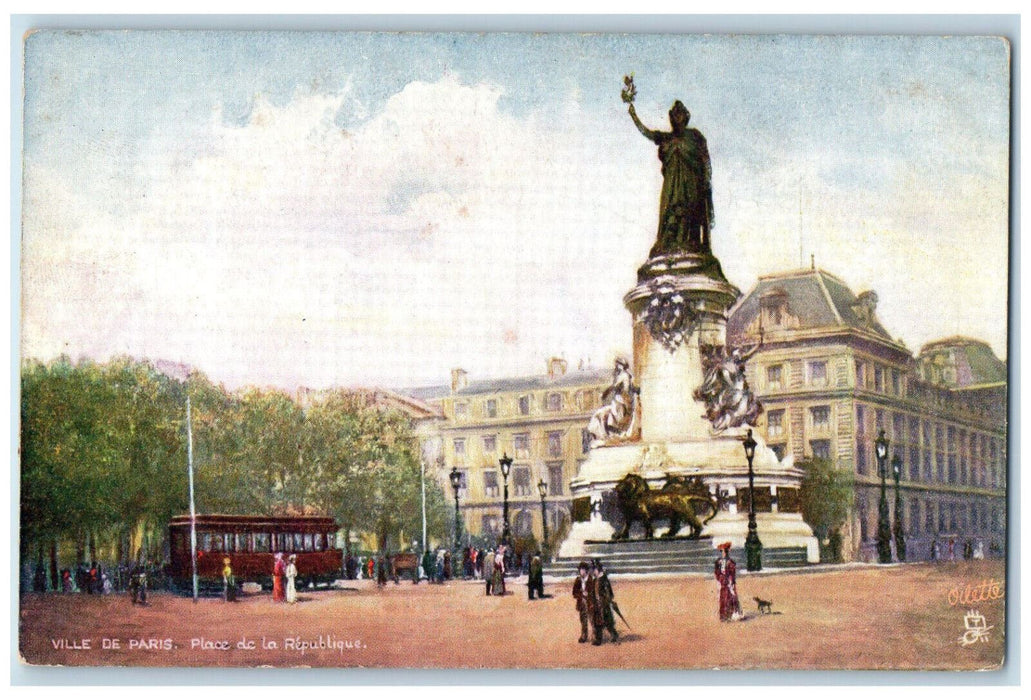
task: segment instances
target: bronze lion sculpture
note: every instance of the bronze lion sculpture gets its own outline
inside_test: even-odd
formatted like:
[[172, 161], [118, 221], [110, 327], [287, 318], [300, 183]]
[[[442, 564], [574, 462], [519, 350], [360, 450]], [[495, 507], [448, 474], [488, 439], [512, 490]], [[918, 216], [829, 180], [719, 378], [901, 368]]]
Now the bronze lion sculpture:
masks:
[[[612, 540], [627, 540], [634, 521], [641, 521], [645, 530], [645, 538], [653, 539], [653, 520], [669, 520], [669, 529], [662, 537], [675, 537], [686, 522], [691, 528], [690, 538], [698, 538], [704, 525], [718, 513], [718, 502], [709, 492], [700, 478], [667, 477], [667, 483], [658, 491], [651, 490], [644, 478], [636, 474], [628, 474], [616, 484], [615, 489], [624, 522], [623, 527], [612, 536]], [[695, 503], [700, 503], [711, 512], [704, 520], [700, 520], [695, 508]]]

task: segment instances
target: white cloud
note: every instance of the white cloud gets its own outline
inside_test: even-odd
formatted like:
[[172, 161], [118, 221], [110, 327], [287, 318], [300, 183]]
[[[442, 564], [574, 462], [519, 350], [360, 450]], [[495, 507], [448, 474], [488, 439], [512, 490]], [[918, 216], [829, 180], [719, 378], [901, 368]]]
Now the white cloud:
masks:
[[[172, 143], [156, 138], [125, 166], [137, 187], [86, 200], [61, 174], [28, 167], [25, 204], [23, 350], [27, 356], [50, 357], [61, 351], [104, 358], [119, 353], [186, 361], [227, 382], [322, 386], [363, 382], [396, 385], [445, 381], [452, 366], [463, 366], [476, 377], [543, 371], [546, 355], [564, 352], [573, 365], [589, 354], [597, 367], [630, 346], [629, 318], [621, 300], [653, 240], [661, 175], [654, 148], [634, 131], [624, 113], [586, 114], [570, 94], [560, 119], [548, 123], [536, 112], [517, 118], [499, 109], [500, 88], [446, 77], [435, 83], [413, 82], [388, 100], [380, 113], [349, 132], [334, 123], [346, 95], [300, 94], [278, 107], [259, 96], [244, 127], [228, 126], [214, 113], [200, 142]], [[937, 192], [925, 181], [899, 178], [899, 200], [827, 183], [820, 170], [838, 155], [810, 153], [804, 164], [806, 248], [816, 251], [818, 264], [857, 285], [870, 284], [881, 293], [880, 313], [892, 331], [915, 344], [955, 331], [984, 336], [999, 346], [1005, 323], [983, 311], [999, 294], [999, 284], [972, 273], [958, 282], [939, 273], [969, 256], [968, 247], [986, 234], [1005, 237], [1005, 211], [996, 188], [965, 181]], [[798, 156], [771, 152], [765, 172], [748, 163], [718, 163], [716, 169], [717, 225], [714, 245], [731, 280], [746, 290], [756, 276], [797, 266]], [[955, 318], [941, 319], [925, 309], [956, 283]], [[910, 254], [941, 229], [954, 246], [933, 245], [938, 258]], [[979, 232], [970, 217], [986, 205], [999, 214]], [[991, 265], [1005, 264], [1005, 244], [991, 252]]]

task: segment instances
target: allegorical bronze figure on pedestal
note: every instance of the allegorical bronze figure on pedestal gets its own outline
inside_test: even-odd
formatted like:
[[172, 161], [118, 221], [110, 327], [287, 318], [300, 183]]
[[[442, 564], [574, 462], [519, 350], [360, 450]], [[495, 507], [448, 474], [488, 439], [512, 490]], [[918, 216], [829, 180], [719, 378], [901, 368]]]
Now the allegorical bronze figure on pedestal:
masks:
[[632, 76], [625, 76], [622, 98], [629, 106], [629, 113], [634, 123], [642, 134], [657, 145], [664, 180], [661, 195], [657, 239], [650, 252], [651, 258], [682, 253], [711, 253], [710, 233], [714, 223], [711, 180], [711, 163], [705, 138], [697, 129], [687, 127], [691, 114], [680, 100], [675, 101], [669, 112], [671, 132], [649, 130], [638, 118], [633, 102], [636, 92]]

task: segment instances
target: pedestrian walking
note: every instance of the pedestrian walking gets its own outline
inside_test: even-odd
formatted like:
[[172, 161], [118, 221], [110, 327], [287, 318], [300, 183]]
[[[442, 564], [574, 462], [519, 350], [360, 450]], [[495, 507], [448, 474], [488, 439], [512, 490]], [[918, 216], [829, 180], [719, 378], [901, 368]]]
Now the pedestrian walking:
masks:
[[284, 561], [282, 551], [275, 554], [273, 570], [273, 602], [283, 602], [285, 599], [285, 583], [286, 565]]
[[506, 570], [505, 559], [506, 545], [501, 545], [494, 557], [492, 582], [491, 583], [492, 595], [505, 595], [505, 574]]
[[720, 585], [719, 596], [719, 617], [722, 622], [741, 619], [742, 613], [736, 589], [736, 565], [730, 554], [731, 542], [726, 542], [718, 546], [722, 556], [716, 560], [714, 570], [716, 578]]
[[488, 596], [492, 595], [493, 577], [493, 564], [494, 554], [493, 550], [487, 550], [481, 564], [482, 575], [485, 582], [485, 587], [486, 595]]
[[601, 641], [603, 629], [608, 631], [613, 642], [617, 642], [619, 636], [616, 629], [613, 608], [615, 604], [613, 591], [611, 583], [600, 559], [595, 559], [593, 568], [596, 581], [596, 586], [599, 610], [601, 614], [601, 627], [595, 630], [595, 639]]
[[139, 604], [143, 605], [147, 605], [147, 577], [145, 568], [137, 562], [130, 571], [129, 580], [131, 599], [133, 605]]
[[590, 600], [589, 573], [590, 567], [586, 561], [581, 561], [578, 566], [578, 575], [573, 584], [572, 594], [576, 602], [576, 609], [580, 620], [581, 632], [578, 643], [586, 643], [588, 639], [588, 626], [593, 605]]
[[528, 596], [529, 600], [535, 600], [535, 595], [540, 599], [544, 599], [543, 566], [539, 551], [530, 562], [528, 578]]
[[288, 562], [285, 568], [286, 588], [286, 602], [291, 604], [296, 603], [297, 599], [296, 584], [296, 580], [298, 572], [296, 562], [297, 558], [296, 554], [291, 554], [288, 559]]
[[422, 574], [430, 584], [433, 580], [434, 563], [433, 556], [430, 550], [427, 548], [422, 557]]
[[224, 557], [222, 573], [224, 590], [223, 591], [223, 597], [225, 602], [234, 602], [236, 599], [236, 589], [235, 578], [231, 564], [231, 557]]

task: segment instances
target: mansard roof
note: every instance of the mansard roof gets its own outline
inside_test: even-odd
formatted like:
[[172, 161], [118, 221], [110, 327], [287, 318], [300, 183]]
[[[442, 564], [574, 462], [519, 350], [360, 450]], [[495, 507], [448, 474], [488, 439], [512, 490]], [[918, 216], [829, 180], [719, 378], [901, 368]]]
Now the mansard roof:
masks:
[[608, 384], [612, 378], [612, 368], [597, 369], [573, 370], [553, 377], [547, 374], [508, 378], [470, 380], [466, 386], [456, 392], [452, 392], [449, 384], [398, 390], [399, 393], [426, 401], [443, 398], [453, 395], [458, 396], [468, 396], [551, 389]]
[[933, 364], [948, 368], [949, 372], [924, 372], [929, 380], [946, 383], [957, 388], [976, 387], [1007, 382], [1007, 364], [996, 357], [990, 346], [982, 340], [961, 336], [954, 336], [924, 344], [918, 356], [918, 361], [922, 364]]
[[791, 317], [792, 330], [806, 330], [850, 328], [871, 334], [896, 345], [874, 313], [868, 322], [862, 315], [863, 305], [861, 297], [856, 295], [845, 282], [824, 270], [808, 269], [759, 277], [758, 283], [730, 312], [727, 325], [727, 339], [749, 336], [749, 327], [758, 317], [764, 298], [769, 303], [785, 303], [784, 311]]

